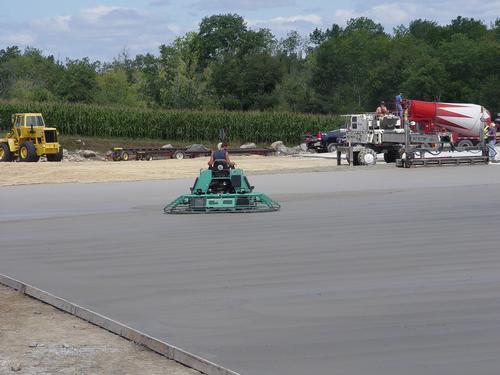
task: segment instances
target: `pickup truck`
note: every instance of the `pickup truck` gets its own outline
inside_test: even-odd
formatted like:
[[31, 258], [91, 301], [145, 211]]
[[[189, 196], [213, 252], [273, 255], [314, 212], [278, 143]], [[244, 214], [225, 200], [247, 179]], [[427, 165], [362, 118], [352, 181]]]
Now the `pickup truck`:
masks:
[[324, 152], [335, 152], [337, 145], [345, 142], [346, 129], [344, 128], [334, 130], [325, 132], [320, 131], [316, 135], [308, 134], [305, 135], [305, 141], [308, 150], [313, 150], [319, 153]]

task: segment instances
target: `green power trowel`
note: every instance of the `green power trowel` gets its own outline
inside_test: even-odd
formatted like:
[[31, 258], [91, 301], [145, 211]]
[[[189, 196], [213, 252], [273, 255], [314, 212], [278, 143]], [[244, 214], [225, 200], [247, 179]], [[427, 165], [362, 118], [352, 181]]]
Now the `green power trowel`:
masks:
[[200, 171], [200, 175], [195, 181], [194, 185], [191, 189], [191, 194], [183, 195], [179, 197], [165, 207], [163, 212], [170, 214], [222, 213], [237, 212], [264, 212], [277, 211], [281, 208], [279, 204], [264, 194], [253, 192], [254, 187], [250, 185], [248, 180], [241, 169], [231, 169], [226, 160], [215, 160], [213, 166], [208, 169]]

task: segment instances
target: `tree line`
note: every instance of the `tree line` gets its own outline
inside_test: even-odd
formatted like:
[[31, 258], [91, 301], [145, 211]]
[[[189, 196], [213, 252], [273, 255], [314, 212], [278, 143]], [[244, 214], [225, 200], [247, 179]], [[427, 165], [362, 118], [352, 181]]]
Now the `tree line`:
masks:
[[380, 100], [390, 100], [401, 91], [405, 97], [433, 101], [468, 102], [480, 104], [494, 112], [500, 112], [500, 18], [490, 26], [474, 18], [458, 17], [445, 26], [432, 21], [417, 19], [388, 33], [380, 24], [364, 17], [352, 19], [342, 27], [336, 24], [325, 30], [315, 29], [306, 37], [292, 30], [283, 38], [277, 38], [267, 29], [250, 29], [240, 15], [226, 14], [207, 17], [202, 20], [197, 31], [185, 34], [169, 44], [161, 45], [157, 54], [131, 56], [125, 51], [110, 62], [92, 61], [88, 58], [60, 61], [38, 49], [30, 47], [23, 51], [14, 45], [0, 50], [0, 98], [30, 102], [60, 102], [117, 105], [133, 108], [253, 110], [316, 113], [344, 113], [356, 111], [372, 111]]

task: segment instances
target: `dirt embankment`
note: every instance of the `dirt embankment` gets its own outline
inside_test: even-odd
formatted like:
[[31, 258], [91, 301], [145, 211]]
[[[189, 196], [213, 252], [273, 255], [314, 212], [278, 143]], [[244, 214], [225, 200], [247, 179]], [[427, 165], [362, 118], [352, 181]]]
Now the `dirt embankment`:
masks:
[[161, 356], [151, 351], [43, 303], [18, 293], [11, 289], [0, 285], [0, 374], [4, 375], [13, 374], [39, 375], [58, 374], [121, 374], [192, 375], [200, 373]]
[[[0, 163], [0, 186], [27, 184], [80, 182], [85, 183], [98, 182], [147, 180], [154, 180], [184, 178], [194, 178], [199, 174], [199, 170], [207, 167], [208, 158], [195, 158], [180, 160], [128, 161], [126, 162], [96, 161], [50, 163], [46, 162], [30, 163]], [[310, 159], [293, 157], [263, 156], [240, 156], [231, 158], [236, 162], [238, 168], [242, 168], [247, 174], [267, 173], [316, 171], [334, 169], [336, 164], [335, 159]]]

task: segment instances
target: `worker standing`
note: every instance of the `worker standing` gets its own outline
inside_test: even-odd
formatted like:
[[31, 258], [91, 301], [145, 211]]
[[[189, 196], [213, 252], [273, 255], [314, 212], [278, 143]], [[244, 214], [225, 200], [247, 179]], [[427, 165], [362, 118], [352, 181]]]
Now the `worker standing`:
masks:
[[384, 115], [386, 115], [388, 111], [384, 101], [381, 101], [380, 105], [377, 107], [376, 111], [376, 115], [381, 118], [386, 116]]
[[489, 161], [493, 163], [496, 163], [495, 157], [497, 153], [495, 148], [496, 144], [496, 124], [497, 120], [500, 124], [500, 119], [497, 118], [494, 122], [492, 121], [489, 125], [487, 133], [487, 141], [489, 152]]
[[395, 98], [397, 113], [397, 114], [400, 118], [403, 114], [403, 107], [402, 105], [403, 97], [402, 93], [399, 93]]

